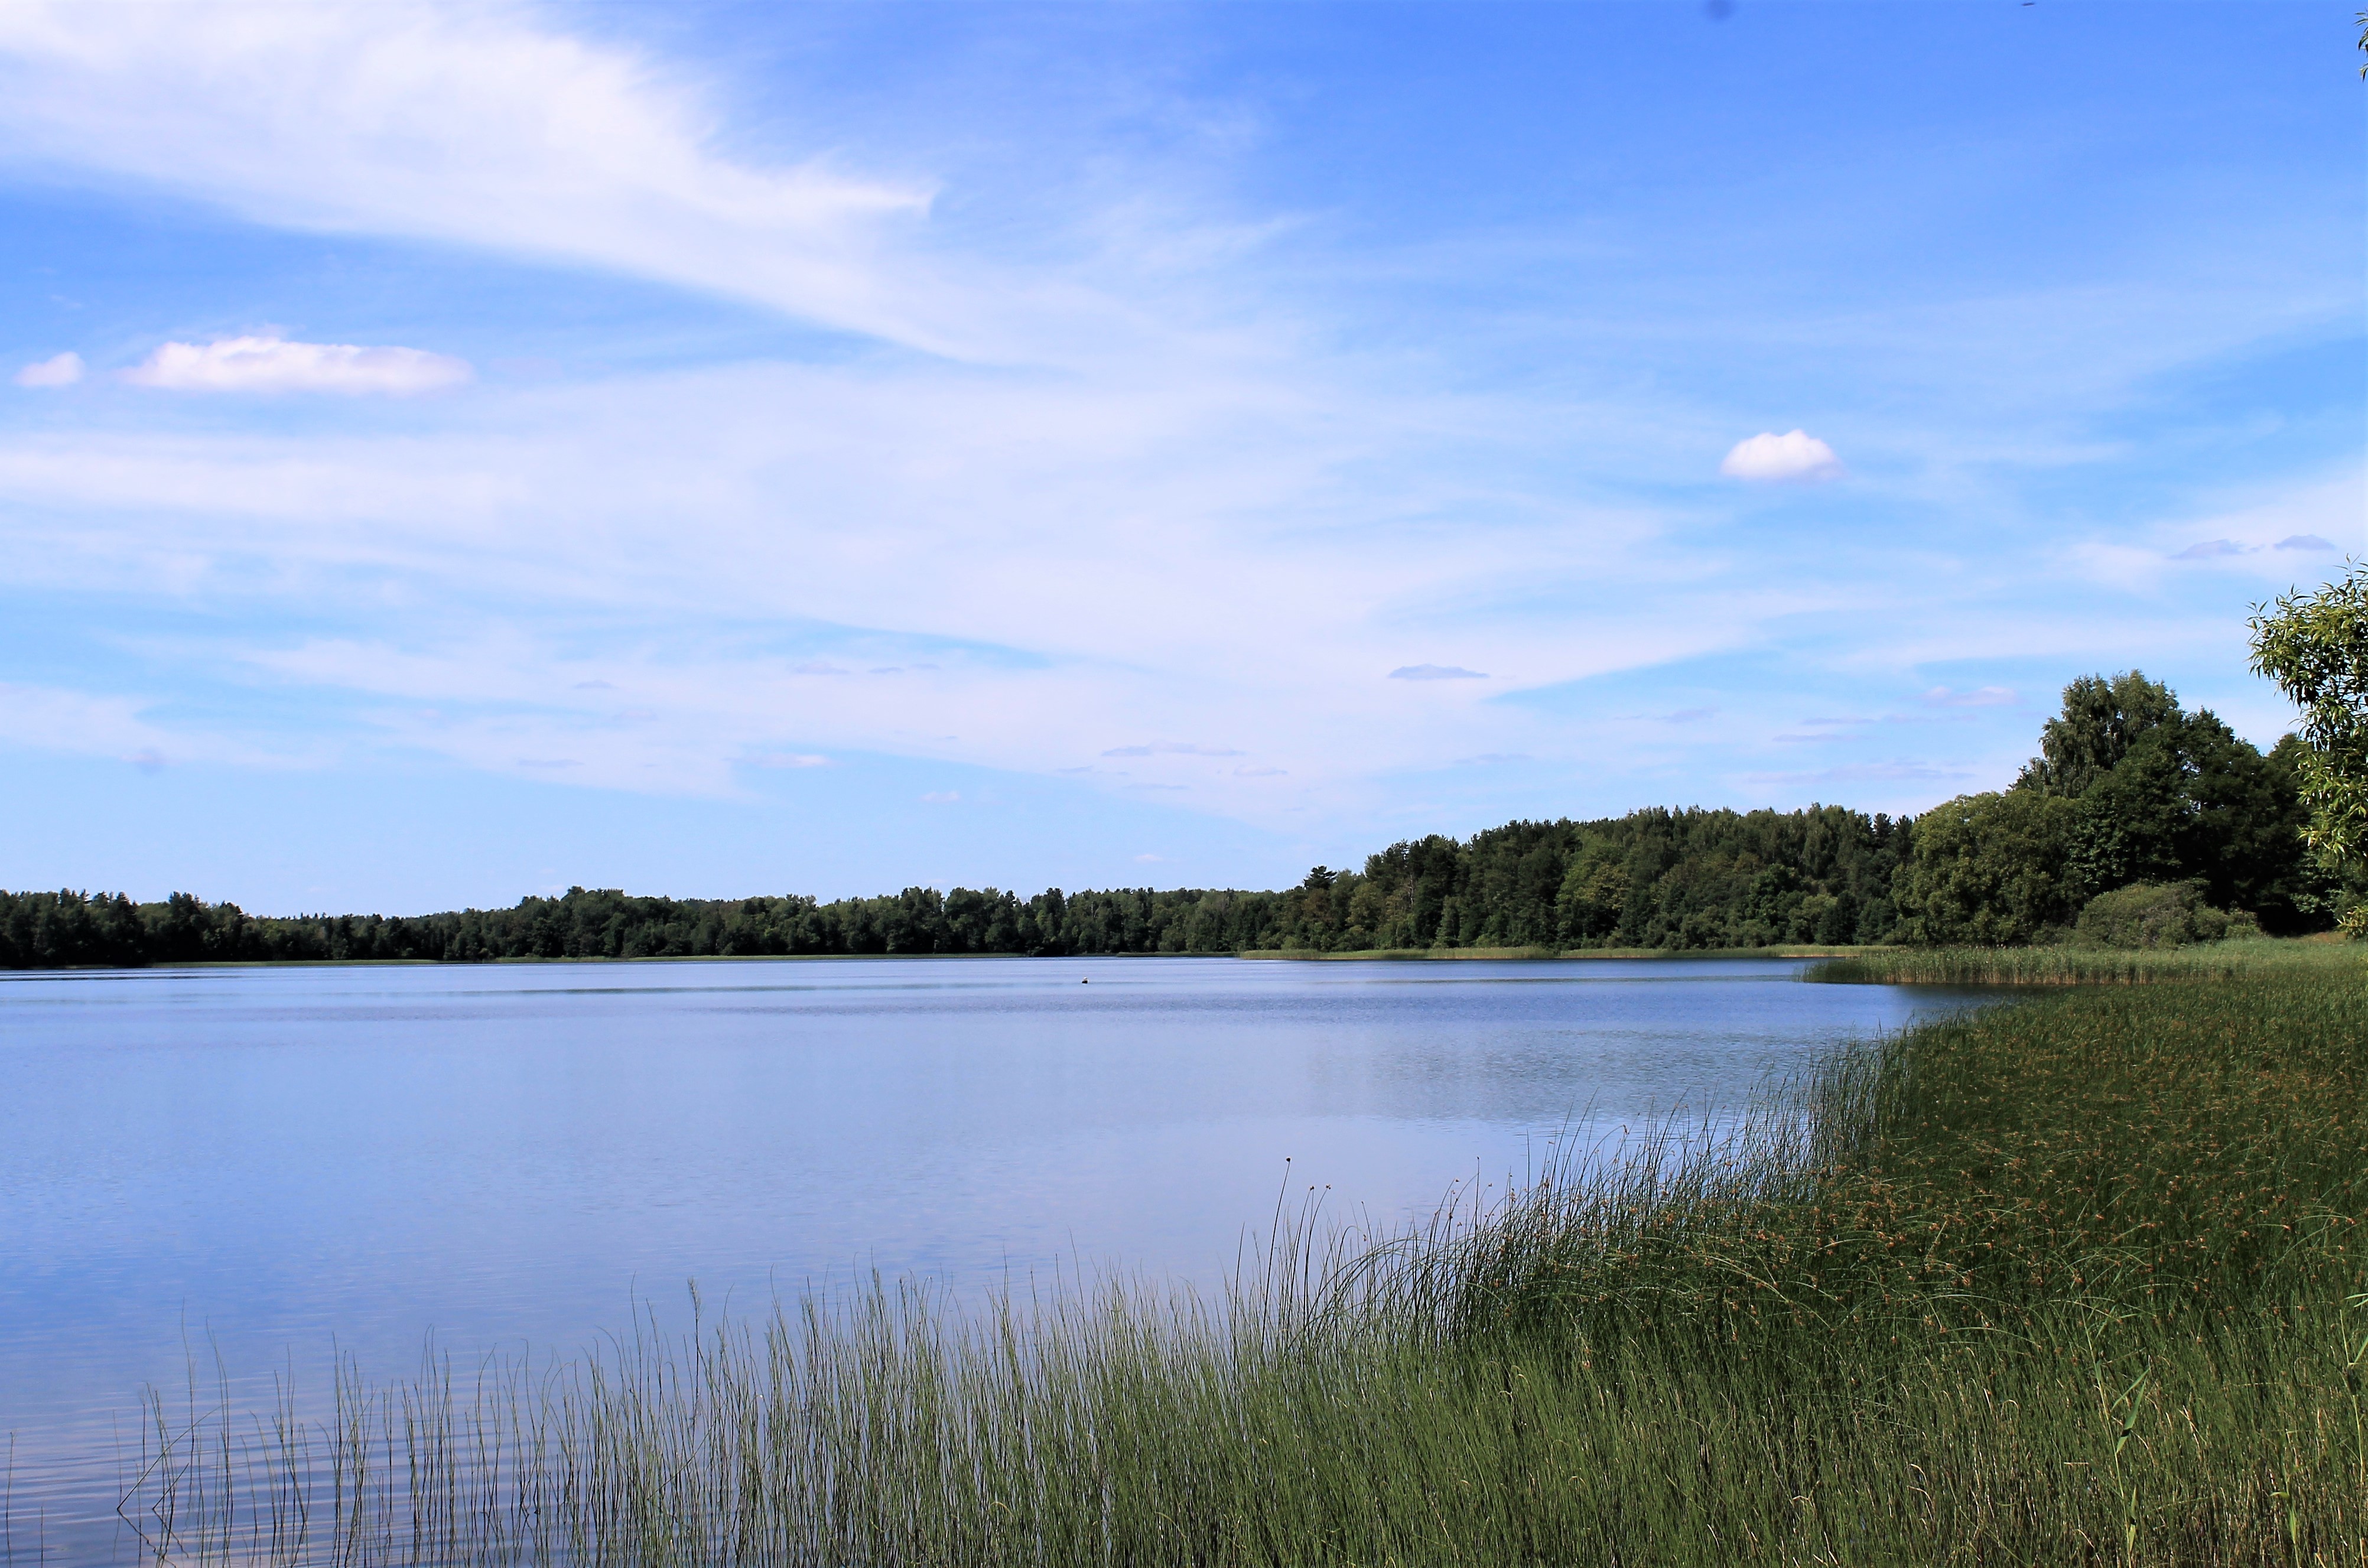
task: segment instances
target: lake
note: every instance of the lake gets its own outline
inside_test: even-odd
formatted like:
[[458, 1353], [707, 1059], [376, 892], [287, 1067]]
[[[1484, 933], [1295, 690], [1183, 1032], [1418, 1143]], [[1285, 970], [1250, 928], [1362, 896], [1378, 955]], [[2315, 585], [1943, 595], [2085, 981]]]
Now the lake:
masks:
[[1587, 1138], [1677, 1108], [1705, 1117], [1843, 1039], [1893, 1029], [1963, 999], [1896, 988], [1802, 984], [1793, 961], [1281, 962], [1203, 959], [985, 959], [188, 970], [0, 975], [0, 1432], [13, 1435], [6, 1562], [131, 1560], [111, 1511], [143, 1383], [184, 1391], [192, 1364], [261, 1407], [276, 1370], [317, 1395], [337, 1349], [375, 1377], [416, 1370], [427, 1335], [464, 1363], [491, 1349], [572, 1355], [632, 1324], [638, 1301], [670, 1324], [688, 1316], [686, 1282], [741, 1311], [860, 1271], [928, 1274], [962, 1292], [1114, 1267], [1211, 1285], [1233, 1267], [1245, 1235], [1314, 1187], [1333, 1214], [1390, 1223], [1429, 1214], [1451, 1185], [1518, 1176], [1565, 1127]]

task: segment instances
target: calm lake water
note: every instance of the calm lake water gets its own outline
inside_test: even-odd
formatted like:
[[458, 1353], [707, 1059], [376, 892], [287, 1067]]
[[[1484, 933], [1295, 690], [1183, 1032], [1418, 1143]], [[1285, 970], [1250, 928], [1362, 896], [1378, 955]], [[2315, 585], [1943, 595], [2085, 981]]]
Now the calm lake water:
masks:
[[570, 1355], [631, 1324], [638, 1300], [672, 1323], [687, 1317], [686, 1281], [743, 1311], [859, 1270], [928, 1273], [962, 1290], [1114, 1267], [1212, 1284], [1285, 1192], [1329, 1186], [1330, 1210], [1387, 1222], [1429, 1213], [1452, 1182], [1517, 1176], [1565, 1125], [1602, 1131], [1679, 1106], [1707, 1114], [1841, 1039], [1891, 1029], [1957, 999], [1891, 988], [1802, 984], [1793, 962], [1287, 963], [1204, 960], [931, 960], [240, 970], [0, 975], [0, 1434], [14, 1434], [12, 1559], [81, 1562], [119, 1551], [111, 1508], [142, 1384], [185, 1390], [191, 1355], [260, 1405], [277, 1369], [318, 1392], [339, 1347], [376, 1376], [416, 1369], [427, 1334], [463, 1362], [491, 1349]]

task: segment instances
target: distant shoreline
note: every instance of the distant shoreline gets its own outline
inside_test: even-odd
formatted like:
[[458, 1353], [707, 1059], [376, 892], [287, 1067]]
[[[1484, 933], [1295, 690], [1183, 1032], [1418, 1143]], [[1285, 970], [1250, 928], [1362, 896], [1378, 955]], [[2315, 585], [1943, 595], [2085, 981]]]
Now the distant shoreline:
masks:
[[922, 960], [963, 964], [1021, 960], [1025, 964], [1094, 964], [1104, 960], [1252, 960], [1256, 961], [1325, 961], [1328, 964], [1400, 964], [1404, 961], [1544, 961], [1563, 960], [1837, 960], [1896, 951], [1891, 945], [1826, 949], [1789, 943], [1777, 948], [1389, 948], [1360, 952], [1318, 952], [1311, 948], [1257, 948], [1241, 952], [654, 952], [635, 957], [502, 957], [498, 960], [186, 960], [176, 964], [56, 964], [37, 969], [0, 969], [0, 976], [31, 976], [35, 973], [158, 973], [190, 969], [487, 969], [543, 964], [837, 964]]
[[1896, 945], [1846, 946], [1784, 945], [1772, 947], [1688, 949], [1501, 948], [1326, 951], [1309, 949], [1257, 949], [1228, 953], [1155, 952], [1052, 955], [1001, 953], [865, 953], [502, 957], [479, 960], [370, 959], [198, 960], [142, 965], [68, 965], [0, 970], [0, 979], [63, 974], [139, 973], [292, 968], [468, 968], [657, 964], [916, 960], [966, 962], [997, 960], [1064, 963], [1125, 960], [1212, 959], [1264, 961], [1499, 961], [1782, 959], [1793, 960], [1858, 957], [1897, 951]]

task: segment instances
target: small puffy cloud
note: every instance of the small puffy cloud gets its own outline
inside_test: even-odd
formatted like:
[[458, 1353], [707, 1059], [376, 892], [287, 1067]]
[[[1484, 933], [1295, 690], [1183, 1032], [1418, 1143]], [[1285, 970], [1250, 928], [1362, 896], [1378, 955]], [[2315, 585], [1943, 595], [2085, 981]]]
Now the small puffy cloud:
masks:
[[2333, 551], [2337, 547], [2330, 541], [2316, 534], [2296, 534], [2279, 540], [2273, 548], [2280, 550], [2296, 550], [2318, 551]]
[[921, 802], [938, 804], [958, 802], [962, 798], [958, 791], [948, 790], [928, 792], [920, 797]]
[[1489, 678], [1486, 674], [1457, 666], [1424, 664], [1399, 667], [1389, 672], [1388, 679], [1424, 681]]
[[1144, 853], [1137, 855], [1133, 858], [1138, 863], [1149, 864], [1164, 862], [1166, 857], [1154, 853]]
[[1843, 477], [1844, 470], [1830, 445], [1797, 428], [1784, 435], [1764, 432], [1737, 443], [1724, 459], [1719, 472], [1729, 477], [1752, 482], [1825, 482]]
[[2258, 547], [2249, 547], [2226, 539], [2216, 539], [2193, 544], [2173, 555], [2173, 560], [2203, 560], [2242, 555], [2252, 552]]
[[748, 758], [749, 765], [760, 767], [779, 769], [799, 769], [829, 767], [833, 760], [826, 756], [809, 754], [768, 754]]
[[51, 389], [72, 385], [81, 381], [85, 373], [85, 363], [77, 353], [67, 351], [47, 359], [28, 364], [18, 370], [13, 379], [17, 386], [31, 389]]
[[124, 376], [132, 384], [159, 390], [205, 392], [313, 392], [406, 396], [446, 389], [469, 381], [474, 374], [466, 360], [415, 348], [293, 342], [271, 336], [249, 335], [214, 340], [207, 345], [166, 342]]
[[1929, 707], [1987, 707], [2013, 705], [2018, 699], [2018, 694], [2009, 688], [1989, 685], [1961, 693], [1942, 685], [1922, 693], [1921, 701]]

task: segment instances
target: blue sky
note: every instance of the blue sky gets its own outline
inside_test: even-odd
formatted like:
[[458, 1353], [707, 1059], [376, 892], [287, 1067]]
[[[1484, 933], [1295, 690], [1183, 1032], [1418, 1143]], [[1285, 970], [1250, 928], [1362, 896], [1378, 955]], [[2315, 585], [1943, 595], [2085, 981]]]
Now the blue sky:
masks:
[[1418, 834], [1668, 803], [1918, 809], [2009, 779], [2066, 679], [2138, 665], [2266, 744], [2289, 716], [2244, 666], [2247, 608], [2363, 551], [2363, 106], [2347, 5], [1286, 6], [61, 6], [0, 4], [0, 885], [193, 890], [263, 910], [436, 908], [581, 883], [703, 895], [954, 885], [1275, 885]]

